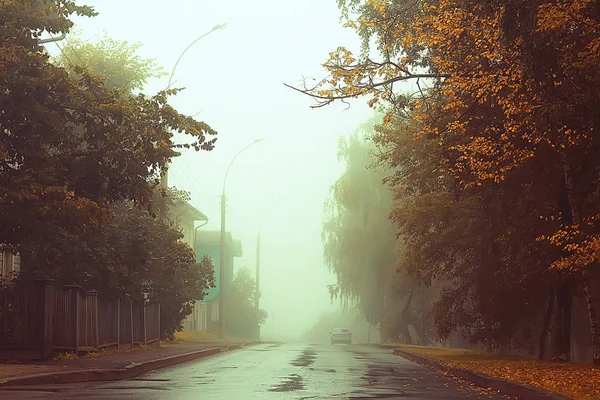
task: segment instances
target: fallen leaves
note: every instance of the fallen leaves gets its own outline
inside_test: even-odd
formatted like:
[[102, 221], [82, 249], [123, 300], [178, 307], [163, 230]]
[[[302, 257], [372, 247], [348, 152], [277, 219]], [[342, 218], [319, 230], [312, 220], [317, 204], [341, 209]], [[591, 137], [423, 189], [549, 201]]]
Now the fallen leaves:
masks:
[[436, 347], [400, 346], [403, 350], [437, 360], [450, 367], [460, 368], [478, 372], [494, 377], [513, 381], [566, 395], [576, 400], [589, 400], [600, 399], [600, 368], [591, 365], [572, 363], [557, 363], [513, 355], [499, 355], [482, 351]]

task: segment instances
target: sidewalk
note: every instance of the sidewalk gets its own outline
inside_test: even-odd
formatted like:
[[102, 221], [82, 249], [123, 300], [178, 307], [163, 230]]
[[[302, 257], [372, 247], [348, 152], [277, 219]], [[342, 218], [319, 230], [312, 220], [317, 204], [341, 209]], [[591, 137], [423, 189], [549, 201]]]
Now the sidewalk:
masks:
[[[161, 343], [161, 347], [127, 350], [123, 350], [107, 355], [100, 355], [95, 357], [81, 356], [70, 359], [52, 359], [47, 361], [15, 363], [0, 363], [0, 386], [8, 386], [14, 383], [23, 384], [30, 381], [35, 382], [36, 378], [40, 381], [56, 380], [57, 376], [72, 382], [78, 382], [92, 380], [103, 380], [101, 376], [106, 376], [108, 380], [123, 379], [148, 370], [155, 369], [228, 350], [242, 347], [248, 343], [233, 341], [207, 341], [205, 342], [171, 342]], [[111, 372], [102, 374], [99, 372]]]
[[565, 399], [588, 400], [600, 399], [600, 368], [591, 365], [572, 363], [559, 363], [512, 355], [503, 355], [474, 350], [406, 345], [384, 345], [381, 347], [394, 348], [395, 354], [444, 373], [448, 373], [471, 382], [480, 387], [489, 388], [527, 400], [532, 399]]

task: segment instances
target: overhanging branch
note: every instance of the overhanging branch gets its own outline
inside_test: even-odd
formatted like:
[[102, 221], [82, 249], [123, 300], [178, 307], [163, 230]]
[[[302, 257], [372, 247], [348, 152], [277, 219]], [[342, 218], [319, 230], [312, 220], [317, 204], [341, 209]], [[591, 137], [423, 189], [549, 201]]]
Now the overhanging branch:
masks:
[[450, 74], [439, 74], [427, 73], [415, 74], [404, 70], [404, 74], [390, 78], [380, 82], [373, 82], [371, 81], [367, 84], [356, 86], [357, 90], [357, 93], [342, 93], [329, 96], [317, 94], [317, 89], [324, 80], [312, 88], [308, 88], [306, 85], [306, 81], [304, 78], [304, 88], [299, 88], [290, 84], [284, 83], [285, 86], [291, 89], [306, 95], [318, 101], [318, 103], [310, 107], [313, 108], [320, 108], [328, 105], [336, 101], [341, 101], [365, 95], [378, 88], [391, 85], [396, 82], [405, 81], [416, 79], [441, 79], [448, 78]]

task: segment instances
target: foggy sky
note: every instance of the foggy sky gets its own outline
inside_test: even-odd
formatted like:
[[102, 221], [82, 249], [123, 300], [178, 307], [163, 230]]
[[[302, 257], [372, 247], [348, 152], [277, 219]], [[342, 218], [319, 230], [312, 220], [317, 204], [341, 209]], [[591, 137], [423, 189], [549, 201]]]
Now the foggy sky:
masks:
[[[323, 262], [321, 238], [323, 203], [328, 195], [329, 187], [344, 168], [337, 160], [337, 143], [339, 136], [349, 134], [372, 115], [364, 100], [354, 101], [351, 110], [344, 111], [343, 104], [311, 111], [312, 100], [283, 86], [284, 82], [296, 85], [303, 76], [321, 78], [326, 75], [320, 66], [330, 52], [342, 44], [358, 50], [360, 45], [353, 31], [340, 27], [338, 11], [335, 0], [307, 0], [303, 1], [257, 0], [250, 2], [244, 0], [214, 1], [177, 0], [171, 2], [140, 0], [81, 0], [81, 4], [93, 5], [101, 15], [91, 19], [76, 18], [77, 28], [85, 39], [96, 41], [104, 31], [112, 38], [144, 43], [140, 53], [143, 57], [155, 58], [169, 73], [181, 53], [190, 42], [217, 24], [228, 23], [227, 29], [213, 33], [200, 41], [186, 53], [176, 70], [173, 87], [186, 87], [185, 91], [169, 101], [180, 112], [203, 119], [219, 132], [215, 150], [210, 153], [188, 150], [172, 164], [169, 173], [169, 185], [190, 191], [193, 205], [211, 218], [206, 229], [220, 229], [220, 196], [225, 171], [234, 154], [255, 139], [264, 138], [264, 142], [249, 149], [237, 159], [230, 172], [227, 187], [228, 204], [227, 229], [243, 242], [244, 256], [236, 260], [236, 267], [248, 266], [254, 272], [258, 214], [264, 211], [262, 220], [261, 307], [270, 314], [263, 332], [270, 335], [274, 316], [277, 336], [294, 336], [307, 330], [323, 310], [331, 308], [325, 285], [335, 282]], [[150, 82], [143, 92], [151, 94], [167, 87], [167, 76]], [[280, 197], [281, 201], [271, 207], [266, 207]]]

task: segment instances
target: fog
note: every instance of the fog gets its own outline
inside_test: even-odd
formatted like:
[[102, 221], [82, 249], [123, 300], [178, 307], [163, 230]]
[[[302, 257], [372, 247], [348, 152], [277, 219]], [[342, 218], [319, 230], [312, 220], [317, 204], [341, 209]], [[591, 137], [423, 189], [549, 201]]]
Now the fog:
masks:
[[[326, 75], [319, 67], [329, 52], [341, 44], [358, 47], [358, 40], [352, 31], [341, 27], [335, 2], [312, 0], [300, 2], [284, 2], [276, 0], [242, 1], [144, 1], [88, 0], [98, 13], [97, 18], [76, 18], [76, 28], [83, 40], [96, 41], [105, 33], [113, 39], [144, 43], [139, 55], [146, 58], [156, 58], [169, 74], [183, 50], [196, 38], [219, 24], [227, 24], [226, 29], [215, 31], [199, 41], [184, 55], [174, 74], [172, 87], [186, 88], [168, 101], [179, 111], [206, 122], [219, 132], [216, 147], [211, 153], [187, 150], [169, 166], [169, 185], [191, 192], [192, 204], [209, 217], [209, 222], [204, 229], [216, 230], [220, 228], [220, 195], [227, 166], [238, 151], [259, 137], [265, 140], [241, 154], [231, 168], [226, 189], [228, 201], [227, 230], [243, 242], [243, 256], [235, 260], [235, 268], [247, 267], [254, 271], [256, 262], [256, 237], [261, 214], [261, 307], [270, 315], [263, 329], [263, 337], [297, 339], [310, 328], [323, 312], [338, 309], [338, 304], [331, 304], [325, 285], [336, 282], [322, 261], [321, 235], [323, 204], [328, 195], [329, 187], [343, 170], [337, 159], [338, 138], [351, 132], [372, 113], [362, 101], [354, 102], [350, 111], [343, 105], [335, 105], [321, 109], [310, 109], [313, 100], [284, 86], [283, 83], [298, 84], [303, 76], [320, 78]], [[166, 88], [169, 75], [149, 82], [143, 92], [151, 94]], [[57, 53], [57, 46], [47, 46], [51, 53]]]

